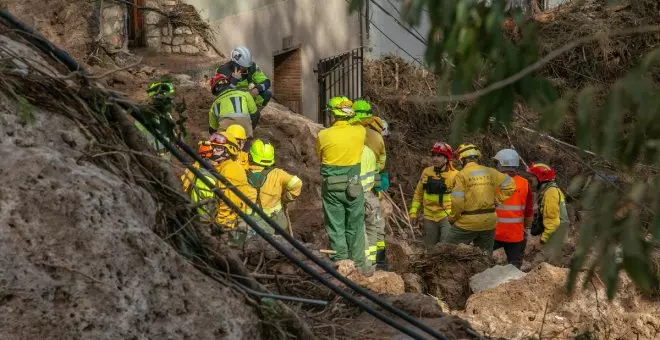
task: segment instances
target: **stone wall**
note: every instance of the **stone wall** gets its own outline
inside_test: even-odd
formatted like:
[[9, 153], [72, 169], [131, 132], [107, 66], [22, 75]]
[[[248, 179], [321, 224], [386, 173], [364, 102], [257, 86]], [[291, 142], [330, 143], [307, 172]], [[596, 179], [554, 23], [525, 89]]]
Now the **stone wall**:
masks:
[[[162, 15], [152, 11], [145, 14], [146, 47], [165, 53], [179, 53], [193, 55], [214, 55], [215, 51], [207, 45], [203, 38], [198, 32], [194, 32], [191, 28], [183, 26], [175, 27]], [[146, 6], [160, 9], [166, 12], [172, 11], [179, 2], [179, 0], [147, 0]]]
[[[100, 30], [101, 39], [112, 47], [122, 49], [127, 41], [127, 35], [124, 24], [126, 15], [125, 6], [113, 3], [106, 2], [100, 10], [101, 21]], [[97, 11], [100, 9], [97, 6]]]

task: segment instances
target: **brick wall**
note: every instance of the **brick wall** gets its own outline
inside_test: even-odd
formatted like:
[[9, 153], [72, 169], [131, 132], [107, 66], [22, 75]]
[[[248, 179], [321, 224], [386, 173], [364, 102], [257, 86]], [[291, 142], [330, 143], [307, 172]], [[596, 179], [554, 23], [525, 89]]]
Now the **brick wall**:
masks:
[[299, 48], [285, 53], [274, 56], [274, 72], [273, 85], [274, 99], [279, 103], [288, 107], [294, 112], [301, 113], [302, 107], [302, 88], [301, 84], [302, 80], [301, 53]]

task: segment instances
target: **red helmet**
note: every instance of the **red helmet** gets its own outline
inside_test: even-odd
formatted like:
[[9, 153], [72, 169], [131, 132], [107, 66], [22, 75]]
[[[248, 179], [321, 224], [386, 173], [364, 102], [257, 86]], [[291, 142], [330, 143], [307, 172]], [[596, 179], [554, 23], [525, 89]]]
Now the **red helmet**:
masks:
[[210, 80], [210, 86], [211, 90], [214, 95], [217, 93], [216, 86], [221, 85], [226, 85], [230, 83], [229, 79], [226, 75], [218, 73]]
[[433, 146], [431, 152], [433, 154], [435, 154], [444, 155], [449, 161], [453, 159], [453, 151], [452, 147], [448, 144], [444, 142], [436, 142]]
[[556, 176], [555, 170], [549, 167], [548, 165], [540, 163], [536, 163], [538, 164], [533, 164], [529, 167], [527, 171], [532, 174], [541, 182], [546, 182], [554, 180]]

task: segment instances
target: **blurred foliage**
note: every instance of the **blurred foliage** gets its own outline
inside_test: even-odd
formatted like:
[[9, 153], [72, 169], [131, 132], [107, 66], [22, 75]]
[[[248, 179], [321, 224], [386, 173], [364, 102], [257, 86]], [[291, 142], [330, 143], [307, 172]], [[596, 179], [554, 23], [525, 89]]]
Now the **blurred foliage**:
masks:
[[[595, 89], [586, 88], [576, 93], [564, 93], [561, 97], [557, 88], [547, 79], [532, 72], [518, 80], [479, 97], [471, 103], [467, 109], [453, 121], [453, 143], [459, 142], [463, 132], [473, 132], [486, 128], [491, 117], [505, 124], [511, 124], [515, 102], [521, 102], [540, 114], [536, 128], [543, 131], [552, 131], [560, 128], [568, 111], [574, 108], [577, 118], [575, 134], [579, 148], [591, 150], [626, 169], [640, 162], [652, 166], [660, 166], [660, 98], [657, 84], [651, 76], [651, 71], [657, 72], [660, 62], [660, 49], [656, 49], [644, 58], [638, 66], [621, 79], [612, 84], [603, 105], [594, 104]], [[509, 78], [538, 61], [540, 50], [535, 20], [526, 20], [521, 10], [505, 10], [505, 0], [480, 1], [464, 0], [402, 0], [401, 5], [401, 18], [412, 26], [419, 25], [423, 16], [427, 17], [431, 27], [427, 37], [426, 63], [439, 75], [440, 96], [466, 94]], [[614, 297], [620, 270], [624, 270], [641, 290], [648, 292], [658, 289], [658, 278], [651, 256], [652, 247], [660, 243], [660, 218], [654, 212], [660, 210], [660, 179], [642, 179], [626, 188], [612, 187], [602, 181], [590, 186], [582, 197], [582, 204], [593, 207], [593, 218], [581, 224], [577, 249], [572, 260], [568, 287], [571, 291], [576, 284], [579, 272], [586, 270], [588, 280], [597, 273], [606, 284], [609, 298]], [[549, 247], [559, 247], [567, 234], [567, 230], [558, 230], [550, 241]], [[350, 0], [351, 10], [359, 9], [369, 0]], [[517, 27], [519, 39], [510, 39], [511, 27]], [[583, 178], [575, 178], [571, 187], [581, 188]], [[644, 220], [652, 221], [645, 225]]]

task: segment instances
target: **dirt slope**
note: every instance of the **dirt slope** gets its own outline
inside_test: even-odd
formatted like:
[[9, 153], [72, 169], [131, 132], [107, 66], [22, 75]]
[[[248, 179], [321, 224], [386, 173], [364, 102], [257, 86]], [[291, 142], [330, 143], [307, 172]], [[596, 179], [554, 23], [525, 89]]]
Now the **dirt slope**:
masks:
[[[89, 132], [81, 130], [81, 124], [49, 110], [53, 103], [47, 103], [34, 107], [18, 104], [16, 97], [10, 96], [6, 87], [0, 87], [0, 173], [4, 180], [0, 190], [0, 266], [0, 339], [104, 339], [159, 338], [177, 339], [260, 338], [259, 320], [253, 309], [247, 306], [243, 296], [201, 274], [152, 231], [159, 222], [157, 216], [160, 206], [154, 194], [91, 162]], [[30, 58], [39, 60], [39, 56], [22, 46]], [[34, 116], [34, 123], [25, 123], [30, 114]]]

